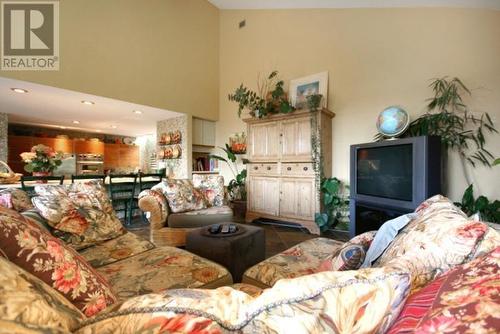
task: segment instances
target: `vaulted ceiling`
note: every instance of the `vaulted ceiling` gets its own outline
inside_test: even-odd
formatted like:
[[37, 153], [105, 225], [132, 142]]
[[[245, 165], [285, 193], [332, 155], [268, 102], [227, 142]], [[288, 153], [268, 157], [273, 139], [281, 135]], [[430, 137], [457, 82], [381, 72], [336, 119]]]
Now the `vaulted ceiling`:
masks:
[[453, 7], [476, 8], [481, 8], [500, 9], [500, 0], [207, 0], [220, 9], [269, 9], [330, 8], [375, 8], [408, 7]]

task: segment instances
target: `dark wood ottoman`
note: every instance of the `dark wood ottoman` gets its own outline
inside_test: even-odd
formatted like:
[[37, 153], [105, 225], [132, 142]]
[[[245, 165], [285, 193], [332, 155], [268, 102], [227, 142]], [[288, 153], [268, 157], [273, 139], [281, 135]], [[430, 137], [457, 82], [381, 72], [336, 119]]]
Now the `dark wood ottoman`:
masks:
[[242, 276], [245, 270], [261, 261], [265, 260], [265, 231], [261, 228], [253, 226], [239, 224], [235, 224], [238, 228], [238, 232], [229, 235], [219, 234], [213, 235], [208, 232], [208, 227], [204, 227], [192, 230], [187, 234], [186, 243], [186, 250], [220, 264], [227, 268], [230, 272], [235, 283], [241, 282]]

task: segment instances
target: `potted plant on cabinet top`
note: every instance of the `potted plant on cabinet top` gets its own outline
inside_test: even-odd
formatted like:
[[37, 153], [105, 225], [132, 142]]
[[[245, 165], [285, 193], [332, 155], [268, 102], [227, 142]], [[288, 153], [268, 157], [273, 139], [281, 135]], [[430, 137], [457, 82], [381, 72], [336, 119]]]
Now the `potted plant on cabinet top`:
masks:
[[262, 118], [270, 114], [285, 113], [289, 113], [295, 110], [288, 99], [288, 95], [283, 88], [284, 84], [284, 80], [278, 80], [278, 71], [272, 71], [268, 77], [262, 80], [259, 77], [257, 85], [258, 87], [258, 92], [254, 92], [241, 84], [233, 93], [228, 95], [228, 99], [238, 103], [238, 116], [241, 116], [242, 109], [247, 109], [252, 117]]
[[[234, 179], [230, 180], [227, 188], [229, 196], [234, 213], [235, 217], [244, 218], [246, 213], [247, 205], [246, 181], [247, 171], [246, 169], [239, 170], [236, 156], [231, 150], [230, 146], [227, 143], [225, 148], [219, 147], [227, 154], [227, 158], [222, 157], [218, 155], [209, 155], [213, 158], [226, 163], [234, 177]], [[242, 163], [246, 164], [246, 159], [243, 159]]]
[[23, 167], [25, 171], [33, 174], [33, 176], [48, 176], [61, 165], [62, 161], [62, 152], [56, 152], [51, 148], [42, 144], [40, 144], [32, 147], [30, 152], [24, 152], [20, 154], [21, 158], [27, 164]]

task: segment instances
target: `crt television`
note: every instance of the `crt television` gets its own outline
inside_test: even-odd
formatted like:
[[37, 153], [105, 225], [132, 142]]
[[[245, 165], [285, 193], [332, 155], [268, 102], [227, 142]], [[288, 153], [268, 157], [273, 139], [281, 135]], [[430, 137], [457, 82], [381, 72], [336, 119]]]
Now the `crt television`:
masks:
[[[372, 208], [376, 207], [397, 209], [400, 213], [413, 211], [423, 200], [441, 192], [441, 145], [439, 137], [431, 136], [421, 136], [408, 138], [361, 144], [351, 146], [350, 155], [351, 168], [350, 173], [351, 192], [350, 196], [352, 205], [367, 205]], [[357, 218], [352, 216], [355, 208], [351, 207], [351, 220]]]

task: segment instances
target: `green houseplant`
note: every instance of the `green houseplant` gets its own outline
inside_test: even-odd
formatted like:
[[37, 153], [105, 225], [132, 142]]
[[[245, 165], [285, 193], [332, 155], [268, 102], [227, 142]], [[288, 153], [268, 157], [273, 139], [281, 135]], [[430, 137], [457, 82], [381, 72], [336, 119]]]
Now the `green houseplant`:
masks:
[[278, 71], [272, 71], [266, 79], [258, 79], [258, 92], [253, 91], [241, 84], [233, 93], [228, 95], [229, 101], [238, 102], [238, 116], [241, 117], [241, 112], [245, 109], [249, 110], [251, 116], [255, 117], [262, 118], [270, 114], [283, 113], [289, 113], [294, 111], [295, 109], [291, 104], [283, 87], [284, 85], [284, 81], [278, 79]]
[[56, 152], [51, 148], [45, 145], [39, 144], [31, 148], [30, 152], [24, 152], [20, 154], [21, 158], [27, 164], [23, 167], [25, 171], [31, 173], [35, 176], [43, 176], [50, 175], [57, 167], [61, 165], [62, 161], [62, 152]]
[[348, 186], [343, 184], [340, 180], [334, 177], [335, 178], [324, 178], [321, 182], [321, 186], [320, 188], [322, 196], [323, 212], [315, 214], [315, 223], [319, 226], [321, 231], [324, 231], [337, 225], [341, 222], [341, 218], [345, 216], [349, 204], [349, 200], [345, 195], [345, 190], [347, 190]]
[[[471, 95], [470, 91], [459, 78], [450, 79], [446, 77], [434, 79], [430, 86], [433, 91], [434, 96], [428, 99], [427, 112], [411, 122], [403, 137], [410, 137], [426, 135], [435, 135], [441, 137], [442, 145], [445, 150], [455, 150], [467, 161], [473, 166], [480, 163], [486, 166], [491, 166], [493, 155], [487, 150], [486, 145], [485, 133], [499, 133], [495, 128], [492, 120], [488, 113], [484, 113], [478, 116], [470, 112], [469, 108], [465, 104], [463, 100], [463, 95]], [[380, 140], [384, 137], [378, 134], [375, 139]]]
[[473, 189], [472, 183], [465, 191], [462, 198], [461, 202], [454, 203], [458, 206], [469, 216], [478, 213], [480, 216], [481, 220], [487, 221], [489, 222], [500, 223], [500, 201], [498, 200], [490, 201], [487, 197], [483, 196], [479, 196], [478, 198], [474, 198]]
[[[227, 188], [232, 205], [234, 210], [237, 217], [244, 217], [246, 212], [246, 199], [247, 201], [246, 182], [247, 172], [246, 168], [240, 171], [238, 167], [236, 154], [233, 153], [229, 145], [225, 143], [225, 147], [220, 147], [226, 154], [227, 158], [217, 155], [209, 155], [213, 158], [226, 163], [234, 177], [232, 180], [230, 180]], [[246, 160], [243, 160], [243, 163], [246, 163]]]

